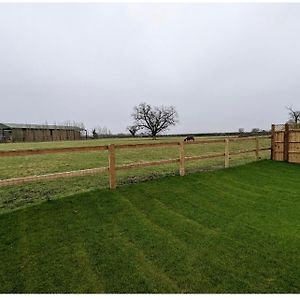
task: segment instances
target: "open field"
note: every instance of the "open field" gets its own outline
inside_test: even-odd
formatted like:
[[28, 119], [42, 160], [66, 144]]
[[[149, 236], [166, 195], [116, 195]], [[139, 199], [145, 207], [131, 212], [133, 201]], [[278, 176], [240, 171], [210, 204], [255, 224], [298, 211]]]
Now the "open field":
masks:
[[191, 174], [182, 178], [178, 176], [122, 187], [114, 191], [100, 190], [79, 194], [59, 200], [45, 202], [40, 205], [0, 215], [0, 292], [6, 292], [163, 292], [186, 293], [194, 292], [241, 293], [277, 293], [300, 292], [300, 259], [299, 255], [300, 239], [299, 221], [300, 217], [299, 184], [300, 166], [268, 161], [262, 161], [233, 168], [211, 172]]
[[[17, 186], [5, 187], [1, 187], [0, 192], [0, 213], [38, 203], [47, 200], [51, 200], [62, 197], [72, 195], [76, 193], [90, 191], [95, 189], [108, 187], [108, 174], [97, 174], [83, 177], [71, 178], [65, 178], [43, 182], [29, 183]], [[108, 166], [108, 155], [107, 151], [91, 151], [89, 152], [80, 152], [24, 156], [8, 157], [0, 157], [0, 179], [4, 179], [51, 173], [102, 167]], [[106, 145], [112, 143], [116, 144], [137, 143], [144, 143], [153, 142], [153, 139], [105, 139], [101, 140], [76, 141], [54, 142], [7, 144], [0, 144], [0, 151], [7, 151], [15, 149], [38, 149], [59, 148], [79, 146], [87, 146]], [[165, 159], [178, 158], [179, 152], [178, 147], [162, 148], [126, 149], [117, 150], [116, 154], [117, 158], [117, 165]], [[178, 163], [168, 165], [156, 166], [139, 169], [118, 171], [117, 176], [118, 184], [140, 181], [148, 179], [178, 174]], [[224, 165], [224, 157], [197, 161], [191, 161], [186, 163], [187, 173], [202, 170], [210, 170], [216, 168], [222, 168]], [[191, 145], [185, 145], [186, 155], [191, 156], [224, 152], [224, 143], [219, 144]], [[230, 163], [232, 166], [256, 160], [254, 153], [232, 156]], [[233, 151], [244, 149], [253, 149], [255, 146], [255, 141], [244, 141], [230, 142], [230, 150]], [[155, 143], [167, 142], [180, 140], [178, 137], [176, 138], [159, 138]], [[262, 147], [268, 147], [270, 144], [270, 139], [261, 139], [260, 143]], [[265, 151], [260, 153], [262, 160], [270, 157], [270, 151]]]
[[[97, 174], [83, 177], [71, 178], [65, 178], [43, 182], [29, 183], [17, 186], [5, 187], [1, 187], [0, 192], [0, 213], [38, 203], [47, 200], [51, 200], [62, 197], [72, 195], [76, 193], [90, 191], [95, 189], [108, 187], [108, 174]], [[80, 152], [24, 156], [8, 157], [0, 157], [0, 179], [4, 179], [51, 173], [102, 167], [108, 166], [108, 155], [107, 151], [91, 151], [89, 152]], [[61, 148], [79, 146], [85, 146], [106, 145], [112, 143], [116, 144], [137, 143], [144, 143], [153, 142], [153, 139], [104, 139], [102, 140], [31, 143], [9, 144], [0, 144], [0, 151], [7, 151], [15, 149], [36, 149]], [[165, 148], [123, 149], [117, 150], [116, 154], [117, 158], [117, 165], [165, 159], [178, 158], [179, 150], [177, 146]], [[118, 184], [122, 184], [170, 175], [174, 175], [178, 174], [178, 163], [167, 165], [155, 166], [139, 169], [118, 171], [117, 176]], [[202, 170], [210, 170], [216, 168], [222, 168], [224, 165], [224, 157], [197, 161], [190, 161], [186, 163], [187, 173]], [[191, 145], [185, 145], [186, 155], [191, 156], [224, 152], [224, 143], [219, 144]], [[230, 163], [232, 166], [256, 160], [254, 153], [232, 156]], [[230, 142], [230, 150], [233, 151], [244, 149], [253, 149], [255, 146], [255, 141], [244, 141]], [[159, 138], [155, 143], [167, 142], [180, 140], [180, 138]], [[270, 139], [260, 139], [261, 147], [267, 147], [270, 145]], [[270, 151], [265, 151], [260, 153], [262, 160], [270, 157]], [[204, 138], [196, 138], [200, 140]]]

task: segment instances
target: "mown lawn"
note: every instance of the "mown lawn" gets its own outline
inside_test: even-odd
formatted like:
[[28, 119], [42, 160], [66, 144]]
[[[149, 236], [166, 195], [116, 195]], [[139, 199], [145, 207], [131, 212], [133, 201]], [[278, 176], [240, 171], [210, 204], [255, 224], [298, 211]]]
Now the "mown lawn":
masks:
[[197, 173], [182, 177], [176, 176], [122, 187], [114, 191], [99, 189], [58, 200], [45, 202], [39, 205], [0, 215], [0, 292], [5, 293], [45, 292], [156, 293], [248, 293], [300, 293], [300, 194], [300, 166], [270, 161], [262, 161], [229, 169], [203, 173]]

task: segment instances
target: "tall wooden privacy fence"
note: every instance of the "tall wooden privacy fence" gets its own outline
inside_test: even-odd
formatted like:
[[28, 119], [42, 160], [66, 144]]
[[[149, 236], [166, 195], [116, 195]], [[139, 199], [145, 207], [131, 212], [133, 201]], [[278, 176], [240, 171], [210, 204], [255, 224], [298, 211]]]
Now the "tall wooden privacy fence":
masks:
[[[186, 171], [186, 162], [191, 161], [219, 158], [224, 158], [224, 167], [227, 168], [230, 166], [230, 157], [247, 153], [254, 153], [257, 160], [260, 158], [260, 152], [270, 150], [270, 147], [261, 147], [260, 140], [263, 139], [270, 138], [270, 136], [258, 136], [256, 137], [240, 137], [198, 140], [191, 142], [182, 142], [182, 141], [159, 143], [129, 144], [114, 144], [102, 146], [75, 147], [69, 148], [48, 149], [28, 150], [0, 151], [0, 157], [36, 155], [60, 153], [99, 151], [108, 151], [108, 166], [96, 168], [56, 173], [41, 175], [7, 179], [0, 180], [0, 186], [6, 186], [20, 184], [30, 182], [46, 180], [69, 177], [83, 176], [100, 173], [109, 173], [109, 185], [111, 189], [115, 189], [117, 185], [117, 171], [153, 166], [178, 163], [180, 176], [184, 176]], [[127, 164], [117, 165], [116, 160], [116, 149], [131, 149], [156, 148], [166, 148], [169, 147], [178, 147], [178, 157], [176, 158], [154, 161], [150, 161]], [[185, 147], [187, 145], [208, 144], [224, 144], [224, 151], [217, 153], [208, 153], [203, 155], [191, 156], [186, 156]], [[254, 145], [252, 149], [234, 151], [230, 151], [230, 143], [240, 142], [238, 141], [253, 141]]]
[[272, 125], [271, 154], [271, 159], [277, 161], [284, 161], [292, 163], [300, 163], [300, 124], [279, 124], [277, 125]]

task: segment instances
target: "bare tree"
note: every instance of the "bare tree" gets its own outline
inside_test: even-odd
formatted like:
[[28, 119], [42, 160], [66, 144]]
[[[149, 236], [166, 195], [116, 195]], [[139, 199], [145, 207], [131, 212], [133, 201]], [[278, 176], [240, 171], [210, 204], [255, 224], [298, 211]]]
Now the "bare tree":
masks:
[[157, 134], [162, 132], [168, 130], [170, 126], [175, 126], [178, 121], [178, 115], [174, 106], [164, 107], [166, 106], [154, 107], [153, 108], [148, 104], [142, 103], [134, 107], [134, 112], [131, 114], [135, 122], [134, 126], [138, 126], [139, 129], [145, 130], [147, 134], [151, 136], [154, 140], [156, 138]]
[[292, 106], [287, 107], [285, 108], [289, 111], [289, 115], [290, 119], [289, 122], [291, 123], [298, 124], [298, 123], [300, 120], [300, 111], [297, 111], [292, 108]]
[[139, 129], [140, 128], [136, 125], [130, 125], [132, 126], [128, 126], [127, 129], [134, 138], [136, 134]]

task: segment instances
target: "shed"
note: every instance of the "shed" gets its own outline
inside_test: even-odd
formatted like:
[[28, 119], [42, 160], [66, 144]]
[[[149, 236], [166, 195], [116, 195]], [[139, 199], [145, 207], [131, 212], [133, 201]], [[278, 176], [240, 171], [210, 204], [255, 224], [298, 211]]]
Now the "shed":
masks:
[[0, 142], [22, 142], [45, 141], [72, 140], [79, 140], [83, 137], [81, 133], [85, 132], [85, 138], [86, 136], [86, 129], [75, 126], [48, 125], [27, 124], [5, 123], [0, 123]]

